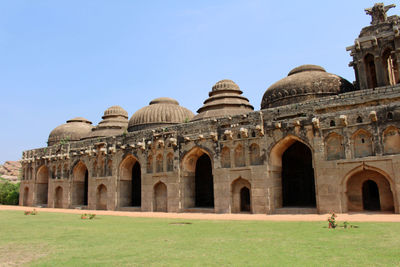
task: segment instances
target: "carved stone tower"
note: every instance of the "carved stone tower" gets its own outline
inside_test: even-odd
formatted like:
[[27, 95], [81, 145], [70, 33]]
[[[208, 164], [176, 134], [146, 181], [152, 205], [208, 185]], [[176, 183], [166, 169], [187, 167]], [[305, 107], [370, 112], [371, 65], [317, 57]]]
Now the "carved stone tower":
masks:
[[377, 3], [371, 8], [365, 9], [366, 13], [372, 17], [371, 25], [362, 29], [360, 35], [355, 41], [354, 45], [346, 48], [347, 51], [351, 51], [351, 55], [354, 60], [348, 65], [354, 67], [356, 79], [356, 86], [360, 89], [364, 89], [397, 84], [400, 82], [399, 70], [400, 62], [400, 17], [396, 15], [388, 17], [386, 14], [389, 9], [395, 7], [395, 5], [390, 5], [386, 6], [382, 3]]

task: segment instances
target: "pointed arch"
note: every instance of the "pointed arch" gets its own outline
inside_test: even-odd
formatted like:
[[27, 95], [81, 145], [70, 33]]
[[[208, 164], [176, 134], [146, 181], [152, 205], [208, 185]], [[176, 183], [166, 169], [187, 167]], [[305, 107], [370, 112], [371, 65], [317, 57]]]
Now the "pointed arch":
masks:
[[120, 164], [119, 171], [119, 204], [120, 207], [141, 207], [141, 193], [142, 187], [141, 170], [141, 166], [139, 160], [134, 156], [130, 154], [125, 157]]
[[158, 173], [163, 172], [163, 155], [160, 153], [159, 153], [156, 158], [156, 172]]
[[107, 188], [104, 184], [100, 184], [97, 188], [96, 197], [96, 209], [99, 210], [107, 210], [107, 202], [108, 198], [107, 193]]
[[386, 85], [394, 85], [398, 83], [399, 83], [399, 73], [397, 61], [396, 57], [394, 53], [394, 49], [390, 47], [387, 47], [382, 54], [382, 61], [385, 72], [385, 81]]
[[238, 144], [235, 149], [234, 154], [235, 167], [241, 167], [245, 166], [245, 159], [244, 146], [243, 148], [242, 144]]
[[168, 208], [168, 194], [167, 187], [163, 182], [159, 181], [159, 182], [155, 184], [153, 189], [154, 195], [154, 211], [161, 212], [167, 212]]
[[232, 182], [231, 187], [231, 212], [233, 213], [246, 212], [252, 212], [251, 197], [251, 185], [249, 181], [240, 177], [238, 178]]
[[172, 152], [171, 152], [167, 154], [167, 172], [172, 172], [174, 169], [174, 156]]
[[72, 206], [86, 206], [88, 205], [88, 201], [89, 179], [88, 169], [86, 165], [83, 161], [79, 160], [80, 161], [76, 162], [74, 168], [73, 166], [72, 175], [72, 191], [71, 193], [72, 197], [71, 202]]
[[325, 139], [325, 149], [326, 159], [329, 160], [335, 160], [344, 159], [345, 157], [345, 153], [344, 144], [343, 146], [344, 139], [341, 135], [334, 132], [331, 132]]
[[250, 164], [253, 165], [261, 165], [262, 163], [262, 159], [260, 153], [260, 148], [258, 144], [254, 143], [253, 143], [249, 146], [249, 150]]
[[63, 188], [61, 186], [57, 186], [59, 187], [56, 187], [54, 195], [54, 207], [57, 208], [62, 208], [64, 207], [63, 202]]
[[363, 157], [372, 156], [373, 154], [373, 149], [372, 136], [369, 132], [364, 129], [359, 129], [351, 137], [353, 145], [353, 154], [355, 158], [359, 158]]
[[400, 152], [400, 131], [397, 127], [393, 126], [389, 126], [384, 130], [383, 135], [383, 142], [384, 154], [386, 155], [395, 154], [399, 154]]
[[224, 146], [221, 151], [221, 167], [224, 168], [230, 168], [231, 166], [231, 159], [230, 154], [231, 152], [229, 147], [225, 146]]
[[[363, 164], [348, 172], [348, 174], [344, 176], [341, 183], [343, 187], [342, 203], [344, 212], [351, 211], [356, 211], [371, 210], [371, 206], [366, 206], [365, 200], [374, 202], [378, 199], [372, 199], [378, 197], [380, 211], [393, 211], [398, 212], [398, 207], [394, 204], [397, 203], [397, 198], [395, 193], [393, 179], [385, 172], [380, 169], [367, 165]], [[371, 186], [366, 190], [363, 191], [366, 182], [372, 184], [372, 183], [366, 181], [371, 181], [375, 183], [378, 189], [378, 194], [371, 192]], [[365, 194], [369, 194], [366, 197]]]
[[183, 192], [183, 203], [184, 208], [203, 207], [210, 208], [214, 208], [214, 190], [213, 167], [213, 162], [210, 156], [210, 153], [204, 149], [196, 146], [186, 153], [182, 158], [181, 164], [182, 168]]
[[364, 62], [367, 80], [368, 89], [369, 88], [373, 88], [377, 87], [377, 79], [375, 63], [374, 55], [370, 54], [366, 54], [364, 58]]
[[270, 164], [269, 168], [273, 182], [276, 186], [272, 187], [274, 198], [279, 201], [275, 201], [275, 208], [288, 207], [294, 206], [301, 207], [315, 207], [316, 205], [315, 185], [313, 163], [313, 149], [303, 140], [297, 136], [289, 135], [276, 142], [270, 151], [269, 164]]
[[38, 168], [36, 175], [36, 183], [35, 181], [36, 187], [36, 204], [39, 205], [47, 205], [48, 203], [48, 189], [49, 171], [47, 166], [43, 165]]

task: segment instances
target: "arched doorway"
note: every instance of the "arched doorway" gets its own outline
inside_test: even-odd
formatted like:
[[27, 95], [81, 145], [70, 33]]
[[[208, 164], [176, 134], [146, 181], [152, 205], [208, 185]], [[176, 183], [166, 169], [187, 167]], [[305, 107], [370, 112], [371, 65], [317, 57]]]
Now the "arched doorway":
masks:
[[39, 205], [47, 205], [48, 201], [48, 188], [49, 172], [47, 167], [46, 166], [42, 166], [38, 169], [36, 177], [36, 204]]
[[55, 201], [54, 206], [56, 208], [63, 208], [63, 188], [60, 186], [58, 186], [55, 191], [55, 198], [54, 203]]
[[315, 207], [316, 203], [315, 190], [314, 173], [312, 161], [312, 152], [306, 145], [298, 141], [296, 141], [286, 149], [282, 156], [282, 200], [283, 207]]
[[245, 187], [243, 187], [240, 191], [240, 211], [243, 212], [250, 212], [250, 192], [249, 188]]
[[362, 191], [363, 205], [364, 210], [376, 211], [380, 211], [380, 207], [379, 190], [377, 185], [374, 181], [370, 180], [368, 180], [363, 183], [362, 187]]
[[212, 167], [212, 162], [208, 153], [204, 149], [197, 147], [193, 147], [182, 159], [182, 169], [183, 193], [183, 208], [189, 211], [196, 211], [191, 208], [200, 208], [203, 210], [209, 208], [214, 208], [214, 189]]
[[214, 199], [213, 180], [211, 160], [207, 154], [204, 154], [198, 158], [196, 163], [195, 180], [195, 207], [205, 207], [210, 208], [214, 207]]
[[347, 181], [346, 185], [347, 207], [348, 211], [394, 211], [394, 199], [390, 184], [386, 177], [377, 171], [376, 170], [365, 170], [361, 170], [353, 174]]
[[167, 188], [165, 184], [161, 182], [158, 182], [154, 187], [154, 211], [163, 212], [167, 212]]
[[86, 166], [83, 162], [79, 161], [76, 165], [73, 170], [72, 196], [72, 205], [75, 206], [87, 206], [88, 204], [88, 193], [89, 183], [88, 174], [88, 170]]
[[105, 185], [103, 184], [102, 184], [98, 186], [97, 191], [96, 198], [97, 196], [96, 209], [99, 210], [107, 210], [107, 189]]
[[23, 206], [29, 206], [29, 200], [28, 202], [29, 194], [29, 188], [27, 187], [24, 188], [23, 197]]
[[119, 193], [119, 207], [141, 207], [141, 167], [139, 162], [133, 155], [128, 155], [122, 162], [120, 166], [119, 187], [120, 192]]
[[246, 180], [242, 178], [239, 178], [232, 182], [231, 189], [232, 200], [231, 211], [233, 213], [246, 212], [250, 212], [252, 211], [251, 206], [251, 185], [248, 180]]

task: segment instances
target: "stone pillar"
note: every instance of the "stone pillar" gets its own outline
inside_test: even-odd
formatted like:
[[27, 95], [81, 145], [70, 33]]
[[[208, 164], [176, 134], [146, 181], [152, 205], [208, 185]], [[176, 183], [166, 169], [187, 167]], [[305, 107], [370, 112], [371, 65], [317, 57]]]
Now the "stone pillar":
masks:
[[368, 88], [368, 84], [366, 72], [365, 65], [363, 61], [364, 60], [358, 60], [357, 64], [356, 65], [358, 70], [359, 78], [359, 83], [360, 89], [366, 89]]
[[386, 77], [385, 79], [386, 73], [382, 62], [382, 58], [379, 56], [374, 56], [375, 72], [376, 72], [377, 84], [379, 86], [383, 86], [387, 85], [386, 82]]

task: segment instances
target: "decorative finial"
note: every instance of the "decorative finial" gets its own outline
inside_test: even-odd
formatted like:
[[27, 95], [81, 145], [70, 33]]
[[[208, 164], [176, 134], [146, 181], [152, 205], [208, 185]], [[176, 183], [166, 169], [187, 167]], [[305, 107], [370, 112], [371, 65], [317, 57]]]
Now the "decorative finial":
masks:
[[365, 9], [366, 14], [371, 15], [372, 18], [371, 25], [374, 25], [387, 21], [387, 13], [389, 9], [396, 7], [396, 6], [397, 5], [393, 4], [386, 6], [382, 3], [375, 3], [373, 7]]

